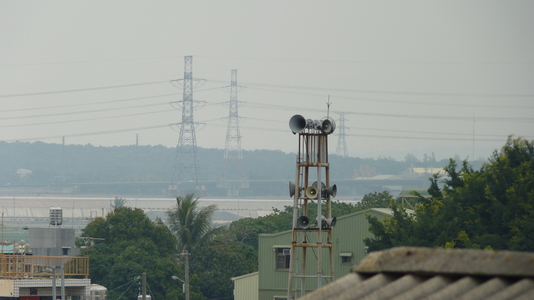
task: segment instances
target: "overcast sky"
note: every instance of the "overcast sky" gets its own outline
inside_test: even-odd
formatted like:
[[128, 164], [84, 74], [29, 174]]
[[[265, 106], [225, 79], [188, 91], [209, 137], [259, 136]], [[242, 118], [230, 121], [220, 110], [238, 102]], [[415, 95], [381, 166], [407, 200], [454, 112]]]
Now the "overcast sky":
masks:
[[[237, 69], [238, 84], [244, 87], [238, 93], [242, 150], [277, 149], [286, 152], [297, 152], [297, 138], [289, 130], [288, 121], [295, 113], [314, 120], [326, 116], [328, 96], [331, 102], [330, 115], [337, 119], [345, 112], [345, 139], [349, 155], [360, 157], [393, 157], [402, 161], [408, 152], [420, 157], [434, 152], [438, 159], [454, 156], [484, 158], [503, 145], [510, 134], [534, 138], [534, 1], [526, 1], [186, 1], [0, 1], [0, 141], [40, 141], [54, 143], [87, 144], [107, 146], [135, 144], [138, 133], [140, 145], [161, 145], [176, 147], [180, 128], [168, 125], [181, 122], [180, 104], [182, 89], [176, 80], [183, 78], [185, 56], [193, 56], [193, 77], [206, 80], [194, 89], [194, 99], [199, 101], [194, 116], [196, 130], [197, 146], [207, 148], [224, 148], [227, 126], [229, 92], [222, 87], [230, 85], [231, 69]], [[331, 154], [337, 151], [340, 120], [329, 140]]]

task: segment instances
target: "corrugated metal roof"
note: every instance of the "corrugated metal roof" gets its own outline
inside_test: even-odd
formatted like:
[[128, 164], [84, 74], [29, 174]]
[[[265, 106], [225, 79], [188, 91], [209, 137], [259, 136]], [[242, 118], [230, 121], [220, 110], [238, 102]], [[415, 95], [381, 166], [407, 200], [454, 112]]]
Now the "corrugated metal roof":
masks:
[[299, 299], [306, 300], [331, 299], [339, 300], [344, 299], [478, 299], [534, 299], [534, 253], [528, 252], [504, 251], [494, 251], [467, 249], [439, 249], [408, 247], [400, 247], [387, 250], [371, 253], [347, 275], [322, 288]]

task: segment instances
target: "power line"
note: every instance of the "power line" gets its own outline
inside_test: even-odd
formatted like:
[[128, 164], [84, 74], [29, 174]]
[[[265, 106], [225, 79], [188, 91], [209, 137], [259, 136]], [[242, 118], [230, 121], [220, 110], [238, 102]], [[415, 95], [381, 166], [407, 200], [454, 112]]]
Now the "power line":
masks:
[[50, 136], [44, 137], [22, 138], [3, 140], [1, 140], [5, 142], [28, 141], [34, 141], [43, 140], [58, 139], [64, 137], [76, 137], [87, 136], [100, 135], [118, 133], [126, 132], [139, 131], [169, 127], [170, 124], [165, 124], [163, 125], [158, 125], [141, 127], [122, 129], [104, 131], [90, 132], [76, 134], [60, 135]]
[[169, 112], [169, 110], [159, 110], [161, 111], [156, 111], [139, 113], [123, 115], [110, 116], [106, 117], [102, 117], [82, 119], [70, 120], [60, 121], [46, 122], [26, 124], [6, 125], [0, 125], [0, 128], [19, 127], [37, 126], [46, 125], [60, 124], [67, 123], [71, 123], [89, 121], [93, 121], [107, 119], [113, 119], [127, 117], [145, 115], [151, 114], [164, 113]]
[[115, 100], [105, 101], [97, 101], [88, 103], [74, 104], [63, 105], [49, 106], [34, 107], [26, 108], [14, 109], [2, 110], [1, 113], [10, 112], [28, 111], [37, 110], [41, 110], [61, 108], [88, 106], [103, 104], [107, 104], [114, 103], [131, 101], [149, 99], [165, 97], [169, 97], [179, 95], [178, 93], [172, 93], [168, 94], [164, 94], [141, 97], [129, 98]]
[[347, 89], [343, 88], [330, 88], [318, 87], [302, 86], [280, 85], [273, 84], [251, 83], [246, 83], [247, 86], [269, 87], [273, 87], [283, 89], [311, 90], [332, 92], [333, 91], [342, 92], [359, 93], [382, 94], [404, 95], [443, 96], [451, 96], [474, 97], [534, 97], [534, 94], [525, 94], [503, 93], [470, 93], [436, 92], [406, 91], [378, 90]]
[[[335, 95], [331, 93], [327, 93], [332, 97], [338, 99], [343, 99], [359, 101], [379, 103], [406, 104], [430, 106], [460, 107], [472, 107], [479, 108], [483, 105], [477, 104], [455, 103], [441, 102], [437, 103], [406, 100], [397, 100], [379, 99], [373, 98], [351, 97], [347, 96]], [[324, 98], [326, 94], [319, 94], [310, 92], [298, 91], [288, 91], [271, 88], [258, 88], [253, 87], [249, 89], [268, 91], [282, 93], [287, 93], [312, 96]], [[534, 109], [534, 106], [503, 105], [496, 105], [484, 103], [483, 108], [497, 108], [530, 109]]]
[[98, 90], [112, 89], [129, 87], [142, 86], [159, 84], [164, 83], [169, 83], [169, 79], [164, 81], [160, 81], [148, 82], [129, 84], [109, 86], [105, 86], [89, 88], [78, 89], [64, 90], [60, 90], [44, 92], [25, 93], [15, 94], [8, 94], [0, 95], [0, 98], [10, 98], [15, 97], [32, 96], [43, 95], [58, 94], [67, 93], [84, 92]]
[[[447, 120], [468, 121], [472, 121], [472, 117], [466, 116], [451, 116], [429, 115], [403, 114], [374, 113], [369, 113], [353, 111], [344, 111], [344, 113], [349, 114], [365, 116], [380, 117], [387, 117], [416, 119]], [[277, 109], [281, 110], [294, 109], [325, 112], [324, 110], [308, 108], [301, 108], [279, 105], [269, 104], [249, 103], [248, 105], [254, 107], [272, 109]], [[523, 118], [501, 117], [477, 117], [477, 121], [500, 121], [505, 122], [509, 121], [514, 122], [533, 122], [534, 118]], [[331, 112], [341, 113], [334, 110]]]
[[35, 115], [17, 116], [5, 117], [0, 118], [0, 121], [12, 119], [38, 118], [45, 117], [49, 117], [67, 115], [83, 114], [101, 112], [121, 110], [128, 109], [140, 108], [158, 106], [165, 105], [169, 105], [171, 102], [162, 102], [158, 103], [150, 104], [137, 105], [126, 107], [103, 109], [88, 110], [78, 111], [59, 113], [41, 114]]

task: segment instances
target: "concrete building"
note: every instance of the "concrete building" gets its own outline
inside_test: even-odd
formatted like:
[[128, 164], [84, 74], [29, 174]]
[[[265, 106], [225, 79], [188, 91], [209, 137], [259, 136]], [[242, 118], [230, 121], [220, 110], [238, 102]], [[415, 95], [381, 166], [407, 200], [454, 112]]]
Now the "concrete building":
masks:
[[75, 229], [71, 228], [50, 227], [48, 228], [30, 228], [28, 230], [28, 239], [31, 243], [31, 247], [33, 255], [46, 256], [75, 256], [80, 253], [80, 249], [75, 247]]
[[85, 257], [70, 257], [66, 256], [60, 257], [26, 255], [0, 254], [0, 300], [15, 299], [33, 300], [50, 299], [52, 295], [61, 296], [63, 293], [67, 299], [72, 299], [73, 296], [79, 296], [79, 299], [87, 299], [90, 295], [90, 289], [91, 283], [89, 277], [89, 258]]
[[[292, 230], [272, 234], [260, 234], [259, 239], [259, 262], [257, 275], [258, 279], [257, 300], [274, 300], [287, 298], [289, 263], [290, 259], [289, 254]], [[369, 225], [366, 216], [370, 215], [379, 218], [392, 215], [392, 210], [383, 208], [378, 208], [339, 217], [333, 232], [333, 255], [334, 279], [342, 277], [349, 273], [353, 265], [359, 262], [366, 254], [366, 249], [362, 238], [373, 236], [368, 230]], [[235, 286], [235, 300], [252, 299], [257, 296], [245, 287], [244, 281], [249, 279], [248, 275], [253, 276], [254, 273], [232, 279]], [[298, 297], [317, 289], [317, 282], [313, 280], [307, 280], [294, 285], [294, 295]], [[317, 272], [317, 265], [313, 250], [308, 250], [306, 266], [310, 272]], [[323, 279], [323, 285], [329, 284], [331, 280]], [[323, 253], [323, 260], [327, 259], [328, 253]], [[323, 270], [324, 274], [329, 271]], [[296, 259], [303, 259], [301, 256]]]
[[259, 274], [258, 272], [255, 272], [232, 278], [231, 279], [234, 283], [234, 300], [258, 300]]
[[28, 243], [22, 241], [11, 245], [3, 245], [0, 257], [0, 300], [14, 299], [31, 300], [54, 299], [58, 297], [69, 300], [75, 296], [79, 299], [88, 299], [92, 296], [91, 291], [91, 282], [89, 278], [89, 257], [76, 257], [80, 250], [75, 247], [75, 230], [71, 228], [61, 228], [62, 222], [62, 209], [57, 207], [50, 208], [49, 227], [41, 228], [29, 228], [29, 233]]

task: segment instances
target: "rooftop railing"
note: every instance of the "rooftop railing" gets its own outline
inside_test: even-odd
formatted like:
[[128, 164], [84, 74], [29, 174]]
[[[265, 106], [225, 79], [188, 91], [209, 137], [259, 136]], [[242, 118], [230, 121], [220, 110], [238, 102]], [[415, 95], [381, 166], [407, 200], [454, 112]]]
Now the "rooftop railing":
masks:
[[14, 255], [10, 254], [0, 254], [0, 279], [36, 279], [40, 277], [49, 277], [54, 274], [58, 275], [57, 267], [63, 266], [65, 276], [75, 277], [82, 278], [80, 277], [88, 278], [89, 274], [89, 257], [55, 256]]

